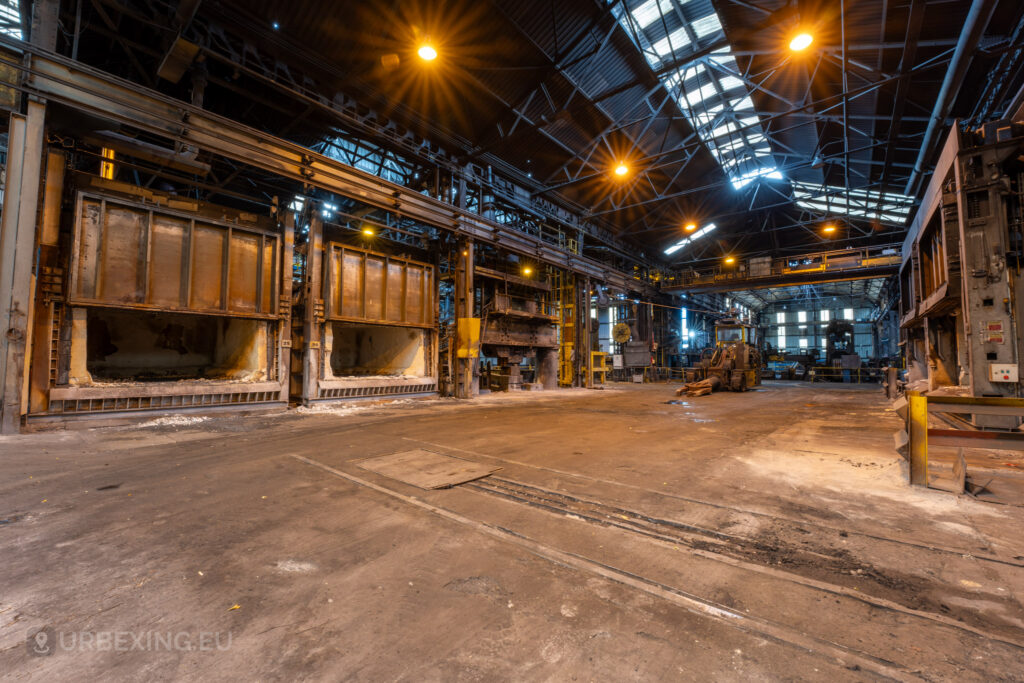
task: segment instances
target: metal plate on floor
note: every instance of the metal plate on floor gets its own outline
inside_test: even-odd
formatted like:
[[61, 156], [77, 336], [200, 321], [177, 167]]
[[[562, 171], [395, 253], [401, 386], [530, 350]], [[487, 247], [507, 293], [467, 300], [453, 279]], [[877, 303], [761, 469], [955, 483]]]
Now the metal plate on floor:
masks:
[[357, 464], [363, 468], [423, 489], [438, 489], [450, 487], [485, 477], [502, 468], [473, 462], [436, 453], [422, 449], [417, 449], [366, 459]]

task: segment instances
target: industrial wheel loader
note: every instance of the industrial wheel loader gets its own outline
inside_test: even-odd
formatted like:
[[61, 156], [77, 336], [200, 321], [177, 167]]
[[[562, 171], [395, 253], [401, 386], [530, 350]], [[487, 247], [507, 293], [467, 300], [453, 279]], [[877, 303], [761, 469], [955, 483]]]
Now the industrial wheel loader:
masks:
[[761, 384], [761, 374], [763, 363], [762, 354], [756, 345], [757, 337], [757, 328], [733, 318], [726, 318], [716, 323], [715, 330], [716, 344], [711, 356], [706, 362], [704, 379], [686, 384], [676, 391], [676, 395], [701, 396], [717, 390], [743, 391]]

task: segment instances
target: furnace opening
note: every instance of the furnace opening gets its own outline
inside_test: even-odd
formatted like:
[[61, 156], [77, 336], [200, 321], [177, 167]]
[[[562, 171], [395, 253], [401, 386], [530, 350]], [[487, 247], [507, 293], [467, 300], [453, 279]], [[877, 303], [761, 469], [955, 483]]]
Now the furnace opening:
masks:
[[264, 321], [222, 317], [129, 311], [95, 308], [80, 308], [73, 311], [71, 375], [72, 384], [86, 385], [98, 382], [148, 382], [194, 380], [262, 381], [267, 377], [267, 327]]
[[378, 376], [392, 376], [423, 377], [428, 375], [426, 334], [423, 329], [401, 327], [335, 322], [326, 326], [329, 355], [329, 369], [335, 378]]

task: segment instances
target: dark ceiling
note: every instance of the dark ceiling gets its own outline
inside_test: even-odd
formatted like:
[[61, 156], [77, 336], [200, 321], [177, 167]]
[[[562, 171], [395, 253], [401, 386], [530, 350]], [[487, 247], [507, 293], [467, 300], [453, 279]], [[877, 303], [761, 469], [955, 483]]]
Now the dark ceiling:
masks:
[[[645, 1], [537, 0], [354, 2], [343, 0], [181, 0], [92, 0], [63, 4], [64, 52], [71, 53], [72, 26], [79, 25], [78, 58], [187, 100], [191, 96], [189, 77], [174, 85], [155, 76], [162, 58], [178, 33], [201, 45], [209, 76], [203, 106], [308, 146], [349, 131], [383, 145], [410, 130], [450, 163], [498, 164], [540, 197], [564, 200], [655, 259], [678, 263], [717, 260], [723, 254], [787, 253], [901, 242], [908, 212], [887, 218], [850, 214], [842, 203], [821, 207], [855, 189], [878, 211], [878, 192], [904, 194], [944, 77], [972, 4], [984, 5], [988, 19], [942, 131], [930, 147], [936, 151], [954, 117], [971, 126], [1002, 116], [1024, 82], [1024, 2], [1008, 0], [975, 3], [959, 0], [647, 0], [657, 16], [641, 30], [627, 20]], [[750, 98], [755, 114], [721, 119], [749, 137], [762, 133], [771, 152], [757, 163], [778, 169], [782, 179], [760, 178], [737, 190], [693, 117], [693, 111], [658, 78], [718, 59], [727, 52], [735, 73], [719, 70], [714, 85], [722, 94], [726, 75], [738, 78], [737, 92]], [[716, 232], [668, 258], [661, 252], [683, 236], [681, 226], [688, 220], [718, 225]], [[644, 46], [681, 33], [685, 26], [691, 41], [662, 55], [656, 64], [644, 58]], [[816, 41], [806, 53], [792, 54], [786, 44], [798, 27], [812, 31]], [[441, 57], [426, 65], [414, 53], [423, 40], [435, 44]], [[714, 13], [722, 28], [700, 36], [693, 30]], [[824, 219], [836, 219], [842, 228], [827, 240], [818, 228]], [[631, 167], [626, 179], [615, 179], [610, 170], [622, 160]], [[320, 105], [350, 103], [347, 120]], [[800, 191], [819, 204], [796, 204]]]

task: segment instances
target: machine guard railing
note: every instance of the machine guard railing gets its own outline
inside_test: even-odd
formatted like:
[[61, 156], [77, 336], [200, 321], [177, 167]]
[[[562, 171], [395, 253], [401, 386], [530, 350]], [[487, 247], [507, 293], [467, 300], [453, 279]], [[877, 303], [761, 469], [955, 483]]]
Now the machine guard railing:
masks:
[[970, 448], [988, 448], [1002, 450], [1024, 451], [1024, 433], [1007, 431], [947, 429], [928, 428], [928, 413], [972, 414], [1012, 416], [1024, 418], [1024, 399], [988, 397], [927, 396], [920, 392], [910, 391], [907, 395], [907, 424], [909, 464], [909, 478], [912, 485], [928, 486], [928, 454], [930, 446]]

